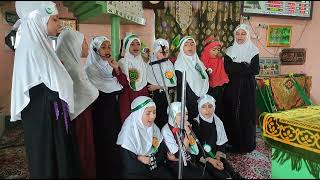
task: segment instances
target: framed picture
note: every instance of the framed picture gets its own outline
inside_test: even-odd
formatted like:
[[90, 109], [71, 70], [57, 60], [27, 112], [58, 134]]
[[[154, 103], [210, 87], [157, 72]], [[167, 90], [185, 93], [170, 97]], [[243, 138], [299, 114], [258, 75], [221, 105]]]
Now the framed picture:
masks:
[[258, 76], [275, 76], [280, 75], [280, 67], [281, 61], [280, 63], [280, 58], [276, 57], [275, 58], [271, 57], [261, 57], [259, 58], [260, 72]]
[[270, 25], [268, 26], [267, 37], [267, 46], [270, 47], [289, 47], [291, 43], [292, 30], [292, 26], [282, 25]]
[[78, 29], [78, 24], [77, 19], [65, 18], [60, 18], [61, 30], [65, 29], [65, 28], [77, 31]]

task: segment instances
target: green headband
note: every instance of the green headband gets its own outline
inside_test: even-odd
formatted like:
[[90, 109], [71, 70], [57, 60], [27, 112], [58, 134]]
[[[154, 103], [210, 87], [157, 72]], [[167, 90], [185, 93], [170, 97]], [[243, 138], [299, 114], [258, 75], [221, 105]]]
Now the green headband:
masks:
[[179, 48], [184, 40], [189, 39], [194, 39], [190, 36], [186, 36], [184, 37], [180, 40], [178, 47], [177, 45], [177, 48]]
[[133, 109], [131, 109], [131, 113], [132, 112], [136, 111], [142, 108], [147, 104], [150, 102], [154, 102], [153, 101], [152, 99], [147, 99], [147, 100], [140, 104], [136, 107]]
[[134, 34], [133, 34], [129, 36], [128, 36], [124, 44], [124, 49], [126, 49], [128, 43], [131, 38], [138, 38], [138, 36]]

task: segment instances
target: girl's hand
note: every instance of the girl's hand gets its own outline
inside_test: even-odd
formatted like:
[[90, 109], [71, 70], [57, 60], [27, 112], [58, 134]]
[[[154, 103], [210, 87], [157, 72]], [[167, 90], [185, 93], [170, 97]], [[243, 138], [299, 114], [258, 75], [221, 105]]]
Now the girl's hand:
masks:
[[118, 69], [119, 67], [119, 66], [118, 62], [114, 60], [114, 59], [110, 57], [110, 58], [107, 59], [107, 61], [112, 68], [114, 69]]
[[150, 162], [150, 158], [146, 156], [139, 155], [138, 154], [137, 159], [144, 164], [148, 165]]
[[180, 160], [176, 158], [175, 155], [169, 152], [168, 151], [167, 156], [168, 160], [173, 161], [178, 161]]
[[223, 163], [219, 160], [211, 158], [207, 158], [208, 161], [217, 169], [221, 171], [221, 170], [225, 170], [224, 169]]
[[147, 87], [149, 91], [154, 91], [160, 89], [160, 86], [156, 85], [148, 85]]

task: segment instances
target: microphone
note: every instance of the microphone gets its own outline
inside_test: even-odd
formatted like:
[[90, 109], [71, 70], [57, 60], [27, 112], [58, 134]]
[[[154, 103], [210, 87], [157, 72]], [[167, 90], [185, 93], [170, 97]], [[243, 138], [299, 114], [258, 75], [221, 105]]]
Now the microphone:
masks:
[[108, 54], [104, 56], [100, 54], [98, 50], [96, 50], [98, 49], [94, 47], [93, 49], [95, 53], [96, 52], [100, 57], [109, 58], [111, 57], [111, 54]]
[[207, 144], [205, 144], [204, 147], [204, 149], [211, 158], [215, 158], [216, 154], [213, 154], [211, 146]]
[[155, 61], [149, 63], [150, 65], [159, 64], [168, 60], [168, 58], [165, 58]]

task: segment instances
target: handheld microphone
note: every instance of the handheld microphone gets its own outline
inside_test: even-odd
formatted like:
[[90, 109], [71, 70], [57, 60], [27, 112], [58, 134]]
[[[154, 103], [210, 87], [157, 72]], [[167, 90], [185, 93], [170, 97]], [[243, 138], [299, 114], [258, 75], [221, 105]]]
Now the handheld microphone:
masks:
[[98, 50], [96, 49], [98, 48], [93, 47], [93, 50], [101, 57], [106, 58], [110, 58], [111, 56], [111, 54], [108, 54], [104, 56], [100, 54]]

